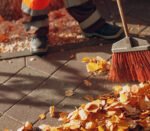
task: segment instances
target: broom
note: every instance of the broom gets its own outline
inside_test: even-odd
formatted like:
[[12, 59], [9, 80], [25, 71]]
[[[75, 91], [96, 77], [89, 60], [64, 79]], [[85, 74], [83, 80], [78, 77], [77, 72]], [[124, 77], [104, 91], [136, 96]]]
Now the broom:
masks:
[[129, 33], [127, 25], [125, 18], [124, 12], [122, 6], [122, 4], [120, 0], [117, 0], [119, 11], [123, 25], [124, 30], [125, 34], [126, 37], [123, 39], [114, 44], [113, 43], [112, 50], [113, 54], [112, 55], [112, 64], [109, 75], [109, 79], [116, 82], [122, 82], [137, 81], [141, 82], [150, 81], [150, 44], [145, 40], [129, 36]]

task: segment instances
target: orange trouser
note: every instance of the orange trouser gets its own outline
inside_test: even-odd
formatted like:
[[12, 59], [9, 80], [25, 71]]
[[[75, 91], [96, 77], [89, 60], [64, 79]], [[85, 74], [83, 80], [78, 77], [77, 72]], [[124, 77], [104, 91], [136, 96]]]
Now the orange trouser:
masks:
[[[86, 31], [93, 31], [100, 27], [104, 21], [104, 19], [103, 21], [99, 12], [96, 8], [95, 4], [93, 4], [91, 0], [64, 0], [65, 6], [70, 14], [78, 21], [82, 29]], [[23, 0], [22, 4], [22, 8], [23, 12], [33, 17], [29, 24], [32, 26], [35, 26], [39, 28], [42, 27], [48, 26], [48, 14], [50, 9], [50, 5], [53, 0]]]

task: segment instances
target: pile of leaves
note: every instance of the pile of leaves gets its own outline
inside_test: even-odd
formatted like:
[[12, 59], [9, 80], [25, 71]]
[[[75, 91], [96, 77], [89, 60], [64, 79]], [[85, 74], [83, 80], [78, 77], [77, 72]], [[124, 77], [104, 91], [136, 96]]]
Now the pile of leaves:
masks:
[[97, 57], [94, 58], [94, 57], [89, 58], [91, 57], [84, 57], [82, 60], [83, 63], [86, 63], [86, 66], [87, 72], [92, 74], [96, 75], [104, 73], [108, 73], [108, 72], [110, 68], [110, 63], [111, 62], [107, 61], [101, 57], [97, 56]]
[[[102, 96], [101, 96], [95, 100], [86, 104], [83, 104], [72, 112], [68, 114], [69, 113], [60, 113], [60, 116], [59, 120], [63, 121], [63, 124], [57, 127], [53, 127], [49, 125], [42, 125], [37, 128], [34, 128], [31, 123], [27, 122], [26, 123], [22, 128], [18, 129], [18, 131], [51, 131], [123, 131], [134, 130], [132, 131], [140, 130], [149, 131], [150, 129], [150, 82], [148, 82], [144, 84], [134, 85], [128, 86], [130, 85], [122, 86], [115, 86], [114, 89], [114, 93], [110, 95]], [[55, 116], [55, 111], [54, 107], [50, 109], [50, 111], [51, 117]]]
[[[50, 20], [49, 27], [49, 42], [50, 46], [55, 46], [73, 43], [77, 43], [77, 44], [85, 39], [79, 26], [77, 22], [69, 15], [65, 9], [61, 9], [59, 10], [53, 11], [49, 13], [49, 22]], [[29, 44], [31, 40], [30, 39], [33, 34], [34, 30], [34, 28], [33, 28], [28, 32], [27, 33], [24, 29], [23, 23], [23, 19], [20, 19], [16, 21], [8, 21], [1, 17], [0, 15], [0, 53], [3, 53], [21, 51], [26, 49], [30, 49]]]

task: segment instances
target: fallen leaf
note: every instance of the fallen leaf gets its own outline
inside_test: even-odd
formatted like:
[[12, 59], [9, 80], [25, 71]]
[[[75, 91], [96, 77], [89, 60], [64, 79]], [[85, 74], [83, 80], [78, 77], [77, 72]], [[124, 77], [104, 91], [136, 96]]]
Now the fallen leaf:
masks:
[[93, 97], [89, 95], [85, 95], [84, 98], [86, 100], [91, 102], [95, 99]]
[[85, 110], [81, 109], [80, 111], [79, 109], [79, 115], [80, 119], [84, 121], [87, 120], [88, 116], [88, 114]]
[[96, 126], [94, 122], [90, 121], [91, 122], [87, 122], [85, 125], [85, 129], [89, 130], [95, 128]]
[[85, 63], [86, 63], [90, 62], [90, 58], [88, 57], [84, 57], [83, 59], [82, 57], [82, 62]]
[[46, 115], [44, 114], [40, 114], [39, 117], [40, 120], [44, 120], [46, 117]]
[[22, 131], [32, 131], [33, 130], [33, 126], [30, 122], [26, 122], [24, 126], [24, 130]]
[[99, 68], [98, 64], [90, 62], [91, 63], [89, 63], [86, 65], [87, 71], [92, 73], [93, 72], [97, 71]]
[[88, 80], [84, 80], [84, 85], [88, 87], [92, 86], [92, 82], [91, 82]]
[[0, 42], [8, 42], [9, 41], [9, 37], [5, 34], [0, 34]]
[[55, 115], [55, 106], [50, 106], [49, 111], [50, 117], [54, 117]]
[[128, 98], [126, 94], [120, 94], [120, 98], [119, 99], [121, 103], [123, 103], [127, 102]]
[[74, 93], [73, 89], [69, 89], [65, 91], [65, 96], [70, 97], [71, 95], [72, 97]]
[[96, 100], [94, 101], [89, 103], [85, 105], [85, 110], [88, 112], [96, 113], [97, 111], [101, 109], [100, 106], [101, 101], [100, 100]]
[[0, 15], [0, 23], [4, 21], [3, 17]]
[[98, 131], [105, 131], [103, 127], [104, 126], [98, 126]]

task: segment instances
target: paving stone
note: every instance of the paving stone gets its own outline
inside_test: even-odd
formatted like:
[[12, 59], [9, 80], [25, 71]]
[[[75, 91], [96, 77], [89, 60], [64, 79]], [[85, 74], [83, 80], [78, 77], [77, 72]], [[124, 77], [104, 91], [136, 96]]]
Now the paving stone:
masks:
[[24, 69], [8, 81], [3, 85], [0, 88], [0, 112], [3, 113], [9, 109], [12, 106], [26, 95], [35, 89], [35, 87], [39, 85], [43, 80], [47, 78], [47, 75], [46, 75], [42, 73], [36, 72], [33, 70], [29, 68], [24, 68]]
[[9, 78], [13, 76], [11, 75], [13, 75], [25, 66], [24, 58], [18, 58], [20, 59], [16, 59], [6, 60], [0, 61], [0, 84], [1, 84], [7, 80]]
[[28, 120], [29, 121], [33, 122], [37, 120], [39, 114], [44, 113], [49, 110], [49, 106], [51, 105], [55, 105], [64, 99], [65, 95], [65, 91], [71, 88], [75, 88], [75, 86], [74, 85], [69, 83], [69, 84], [63, 81], [55, 79], [56, 78], [50, 78], [49, 80], [42, 85], [37, 89], [35, 90], [20, 102], [15, 105], [7, 112], [6, 111], [6, 115], [8, 115], [18, 120], [19, 121], [24, 122]]
[[9, 129], [13, 131], [15, 131], [22, 126], [22, 124], [6, 116], [2, 116], [1, 118], [0, 116], [0, 131], [3, 131], [5, 129]]
[[48, 55], [44, 57], [33, 56], [31, 57], [27, 57], [27, 66], [28, 66], [41, 72], [43, 72], [49, 75], [53, 73], [55, 71], [60, 67], [63, 66], [64, 63], [70, 59], [70, 55], [71, 55], [69, 51], [65, 52], [50, 53], [49, 55]]

